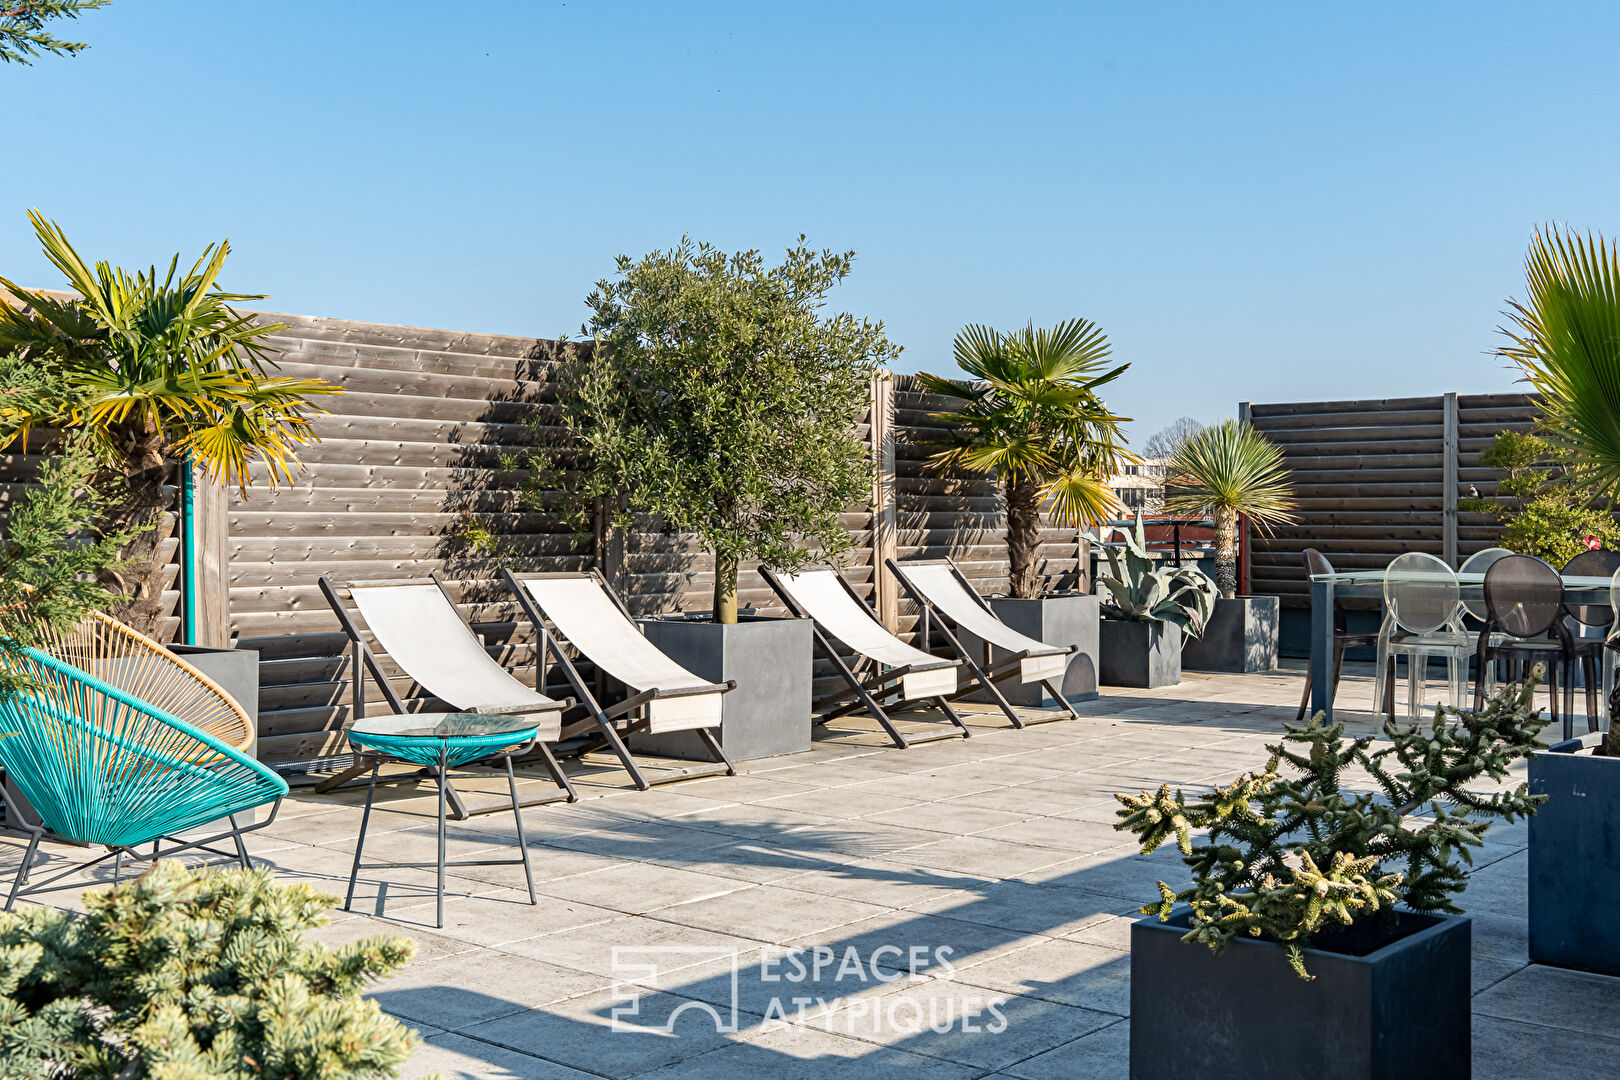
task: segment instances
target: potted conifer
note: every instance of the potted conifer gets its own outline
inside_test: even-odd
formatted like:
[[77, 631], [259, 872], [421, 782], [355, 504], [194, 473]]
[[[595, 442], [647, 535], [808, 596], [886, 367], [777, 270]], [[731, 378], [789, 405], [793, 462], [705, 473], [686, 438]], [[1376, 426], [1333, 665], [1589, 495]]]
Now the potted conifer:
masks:
[[1166, 507], [1172, 512], [1212, 517], [1215, 530], [1215, 580], [1219, 595], [1203, 633], [1183, 644], [1182, 663], [1187, 669], [1250, 672], [1271, 670], [1276, 665], [1279, 618], [1278, 597], [1237, 596], [1237, 533], [1240, 516], [1261, 530], [1290, 521], [1294, 500], [1281, 450], [1251, 425], [1229, 419], [1195, 432], [1178, 445], [1167, 469]]
[[[1471, 922], [1451, 900], [1467, 886], [1466, 867], [1494, 817], [1509, 822], [1532, 814], [1541, 798], [1524, 786], [1483, 795], [1469, 785], [1494, 784], [1534, 748], [1543, 723], [1534, 706], [1534, 677], [1526, 687], [1505, 687], [1478, 713], [1439, 710], [1429, 725], [1386, 725], [1378, 750], [1371, 735], [1346, 739], [1343, 724], [1288, 725], [1265, 767], [1192, 798], [1163, 786], [1155, 794], [1120, 795], [1120, 829], [1137, 835], [1145, 854], [1174, 841], [1193, 881], [1179, 892], [1164, 884], [1131, 930], [1131, 1076], [1142, 1080], [1206, 1075], [1214, 1053], [1222, 1075], [1271, 1080], [1308, 1076], [1322, 1080], [1437, 1080], [1469, 1076], [1471, 1019]], [[1363, 772], [1377, 782], [1372, 792], [1341, 789], [1341, 776]]]
[[[1022, 633], [1050, 645], [1077, 646], [1060, 687], [1072, 701], [1095, 695], [1098, 684], [1098, 599], [1087, 590], [1082, 566], [1077, 591], [1044, 592], [1039, 555], [1044, 519], [1067, 528], [1087, 528], [1111, 519], [1120, 507], [1106, 480], [1122, 461], [1135, 459], [1125, 450], [1120, 425], [1127, 420], [1109, 411], [1098, 391], [1130, 366], [1108, 366], [1110, 346], [1102, 330], [1086, 319], [1070, 319], [1049, 330], [1029, 327], [1005, 333], [983, 325], [968, 326], [955, 337], [955, 358], [966, 380], [921, 373], [918, 378], [925, 391], [950, 399], [954, 407], [933, 417], [948, 429], [947, 445], [928, 460], [942, 474], [976, 473], [994, 476], [1006, 504], [1009, 595], [987, 599], [998, 618]], [[1007, 685], [1003, 691], [1014, 704], [1041, 705], [1045, 694], [1040, 684]]]
[[[878, 322], [821, 312], [829, 292], [849, 275], [855, 253], [812, 252], [801, 239], [777, 266], [768, 266], [756, 250], [729, 255], [710, 245], [690, 242], [634, 260], [620, 256], [615, 279], [600, 281], [589, 297], [591, 346], [566, 350], [557, 373], [567, 442], [549, 453], [549, 468], [567, 470], [568, 505], [578, 520], [601, 513], [615, 529], [695, 534], [708, 553], [714, 603], [703, 618], [651, 619], [643, 624], [649, 639], [689, 670], [717, 682], [734, 678], [738, 687], [723, 698], [721, 740], [733, 758], [761, 757], [809, 748], [813, 635], [808, 621], [740, 615], [739, 579], [747, 559], [785, 571], [839, 558], [852, 542], [839, 517], [849, 507], [871, 500], [872, 458], [858, 434], [873, 374], [900, 354]], [[682, 734], [646, 738], [648, 749], [697, 755]], [[542, 488], [553, 483], [544, 469], [535, 479]]]

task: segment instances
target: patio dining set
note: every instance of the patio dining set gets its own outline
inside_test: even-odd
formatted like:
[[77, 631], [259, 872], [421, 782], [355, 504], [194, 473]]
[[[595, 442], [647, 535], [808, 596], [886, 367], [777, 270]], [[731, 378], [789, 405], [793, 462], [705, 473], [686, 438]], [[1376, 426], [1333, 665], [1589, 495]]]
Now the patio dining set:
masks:
[[[1415, 720], [1422, 711], [1430, 659], [1445, 661], [1449, 705], [1466, 707], [1472, 682], [1472, 707], [1478, 709], [1498, 676], [1520, 684], [1535, 665], [1544, 665], [1551, 718], [1562, 725], [1565, 740], [1572, 738], [1576, 683], [1583, 685], [1588, 730], [1598, 731], [1613, 688], [1620, 656], [1620, 551], [1584, 550], [1558, 569], [1538, 557], [1494, 546], [1470, 556], [1457, 571], [1430, 553], [1408, 552], [1395, 557], [1384, 570], [1338, 572], [1318, 549], [1305, 549], [1304, 559], [1311, 590], [1311, 659], [1299, 720], [1310, 710], [1330, 717], [1346, 651], [1358, 647], [1374, 650], [1376, 708], [1394, 719], [1397, 661], [1405, 660], [1408, 679], [1407, 716]], [[1377, 631], [1354, 630], [1339, 600], [1379, 599], [1383, 615]]]
[[[522, 817], [525, 806], [580, 798], [560, 758], [607, 751], [640, 791], [659, 783], [737, 771], [721, 741], [722, 698], [737, 685], [699, 677], [658, 649], [599, 572], [520, 574], [502, 570], [502, 584], [534, 627], [537, 659], [532, 687], [499, 663], [441, 578], [318, 583], [350, 642], [351, 722], [344, 728], [353, 763], [315, 787], [321, 793], [366, 776], [368, 786], [344, 904], [349, 907], [361, 869], [435, 867], [438, 923], [442, 927], [445, 873], [446, 861], [446, 820], [470, 815], [449, 776], [453, 769], [478, 765], [506, 773], [520, 856], [500, 862], [521, 866], [536, 902]], [[286, 781], [251, 755], [253, 728], [239, 704], [180, 656], [99, 612], [64, 634], [42, 634], [41, 646], [0, 651], [0, 660], [24, 686], [0, 703], [0, 765], [7, 779], [6, 824], [28, 834], [27, 848], [6, 900], [59, 888], [81, 865], [29, 884], [35, 856], [43, 838], [106, 846], [116, 881], [126, 857], [143, 860], [200, 848], [251, 865], [242, 834], [269, 824], [289, 788]], [[791, 614], [811, 621], [816, 640], [843, 684], [812, 704], [816, 724], [867, 711], [896, 748], [972, 734], [952, 704], [971, 692], [996, 705], [1016, 728], [1033, 721], [1012, 707], [998, 685], [1009, 679], [1045, 687], [1062, 710], [1043, 719], [1078, 716], [1058, 685], [1077, 645], [1046, 645], [1003, 624], [954, 563], [946, 559], [891, 562], [889, 567], [922, 615], [911, 644], [896, 636], [836, 568], [764, 574]], [[433, 862], [362, 862], [381, 768], [402, 763], [435, 783], [438, 794], [437, 854]], [[656, 775], [637, 757], [634, 738], [690, 732], [712, 761]], [[558, 788], [544, 797], [521, 802], [513, 762], [539, 764]], [[383, 658], [451, 711], [416, 712], [393, 686]], [[367, 676], [383, 696], [389, 714], [368, 716]], [[573, 696], [555, 699], [546, 693], [553, 663]], [[902, 729], [897, 717], [929, 708], [923, 729]], [[936, 634], [953, 656], [933, 653]]]

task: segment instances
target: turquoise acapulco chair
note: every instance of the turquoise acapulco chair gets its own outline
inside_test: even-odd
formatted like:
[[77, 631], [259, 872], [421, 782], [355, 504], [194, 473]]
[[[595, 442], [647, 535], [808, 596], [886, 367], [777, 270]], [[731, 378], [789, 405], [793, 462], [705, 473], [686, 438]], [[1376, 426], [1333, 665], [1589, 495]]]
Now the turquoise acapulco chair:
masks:
[[[270, 824], [289, 786], [267, 767], [219, 739], [72, 666], [33, 648], [0, 652], [0, 662], [29, 684], [0, 703], [0, 766], [32, 806], [44, 827], [66, 840], [105, 846], [108, 853], [24, 889], [44, 829], [19, 821], [13, 826], [29, 834], [27, 849], [5, 904], [8, 910], [19, 895], [70, 887], [56, 882], [114, 857], [115, 876], [125, 854], [144, 861], [189, 850], [218, 851], [207, 846], [231, 838], [242, 866], [251, 866], [241, 835]], [[230, 828], [199, 839], [177, 839], [178, 834], [215, 822], [228, 822]], [[239, 827], [233, 815], [273, 803], [265, 820]]]

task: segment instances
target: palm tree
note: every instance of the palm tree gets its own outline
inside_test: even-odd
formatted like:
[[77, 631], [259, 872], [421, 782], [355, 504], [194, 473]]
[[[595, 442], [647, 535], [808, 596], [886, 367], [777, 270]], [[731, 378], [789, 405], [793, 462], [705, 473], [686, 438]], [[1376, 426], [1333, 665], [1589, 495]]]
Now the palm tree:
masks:
[[1612, 504], [1620, 493], [1620, 245], [1611, 246], [1602, 239], [1550, 230], [1536, 231], [1526, 261], [1528, 297], [1524, 303], [1510, 302], [1511, 326], [1501, 331], [1511, 340], [1498, 353], [1517, 364], [1540, 396], [1539, 426], [1554, 453], [1566, 457], [1572, 482], [1591, 498]]
[[246, 489], [253, 465], [261, 463], [271, 488], [299, 466], [295, 448], [312, 441], [310, 396], [341, 391], [321, 379], [272, 377], [266, 337], [285, 326], [260, 323], [229, 305], [265, 297], [218, 291], [215, 284], [229, 251], [228, 242], [209, 246], [188, 273], [178, 274], [178, 255], [161, 278], [156, 268], [133, 274], [100, 261], [91, 269], [55, 224], [33, 211], [28, 214], [46, 254], [77, 295], [65, 299], [27, 290], [0, 276], [19, 306], [0, 303], [0, 355], [11, 350], [10, 364], [30, 370], [28, 391], [0, 398], [0, 449], [22, 438], [35, 426], [80, 432], [104, 465], [104, 477], [117, 492], [102, 529], [105, 535], [138, 534], [123, 551], [124, 564], [108, 584], [131, 599], [119, 616], [148, 634], [160, 623], [164, 567], [159, 530], [147, 527], [161, 518], [178, 461], [187, 457], [214, 479]]
[[1117, 377], [1130, 366], [1105, 367], [1110, 348], [1103, 332], [1087, 319], [1071, 319], [1049, 330], [1032, 327], [1004, 334], [984, 325], [969, 325], [955, 338], [955, 358], [967, 381], [922, 374], [918, 378], [927, 391], [961, 402], [956, 408], [933, 417], [951, 429], [950, 445], [929, 459], [936, 469], [994, 474], [1005, 496], [1011, 596], [1032, 598], [1040, 593], [1037, 568], [1041, 504], [1049, 499], [1051, 518], [1074, 528], [1105, 522], [1119, 513], [1119, 504], [1106, 481], [1121, 462], [1136, 460], [1125, 448], [1119, 425], [1129, 421], [1110, 412], [1096, 391]]
[[1212, 516], [1216, 534], [1216, 578], [1221, 597], [1231, 598], [1236, 594], [1237, 526], [1241, 514], [1263, 529], [1290, 521], [1295, 501], [1281, 450], [1250, 425], [1229, 419], [1198, 431], [1181, 444], [1168, 466], [1166, 507], [1172, 512]]

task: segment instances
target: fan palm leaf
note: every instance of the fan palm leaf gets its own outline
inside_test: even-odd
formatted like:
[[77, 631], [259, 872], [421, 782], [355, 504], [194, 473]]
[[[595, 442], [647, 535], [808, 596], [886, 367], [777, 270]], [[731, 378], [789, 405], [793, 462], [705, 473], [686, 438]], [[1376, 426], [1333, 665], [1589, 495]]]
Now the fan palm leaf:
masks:
[[1292, 521], [1291, 513], [1296, 502], [1282, 450], [1249, 424], [1229, 419], [1199, 431], [1181, 445], [1168, 465], [1165, 506], [1170, 512], [1213, 516], [1216, 534], [1216, 583], [1223, 597], [1236, 595], [1237, 523], [1241, 514], [1263, 530]]

